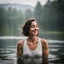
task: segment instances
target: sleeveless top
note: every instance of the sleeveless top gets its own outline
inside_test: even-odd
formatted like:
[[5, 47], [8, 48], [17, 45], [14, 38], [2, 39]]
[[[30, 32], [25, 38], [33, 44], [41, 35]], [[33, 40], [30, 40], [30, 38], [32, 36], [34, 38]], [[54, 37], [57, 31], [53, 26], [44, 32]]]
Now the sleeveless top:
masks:
[[42, 52], [43, 54], [42, 48], [41, 39], [39, 37], [38, 41], [37, 48], [34, 50], [29, 49], [28, 45], [27, 44], [27, 39], [25, 39], [23, 47], [23, 52], [22, 57], [28, 57], [26, 58], [31, 57], [42, 57]]

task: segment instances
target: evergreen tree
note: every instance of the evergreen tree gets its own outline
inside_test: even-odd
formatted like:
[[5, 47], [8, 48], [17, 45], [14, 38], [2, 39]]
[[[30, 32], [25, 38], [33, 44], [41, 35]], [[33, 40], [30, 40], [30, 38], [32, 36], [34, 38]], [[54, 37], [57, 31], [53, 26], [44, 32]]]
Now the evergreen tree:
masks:
[[29, 9], [28, 8], [25, 12], [25, 20], [29, 18], [32, 18], [33, 16], [33, 12]]
[[36, 6], [34, 10], [34, 17], [38, 20], [40, 27], [42, 22], [43, 22], [42, 19], [42, 4], [41, 6], [40, 2], [37, 2]]

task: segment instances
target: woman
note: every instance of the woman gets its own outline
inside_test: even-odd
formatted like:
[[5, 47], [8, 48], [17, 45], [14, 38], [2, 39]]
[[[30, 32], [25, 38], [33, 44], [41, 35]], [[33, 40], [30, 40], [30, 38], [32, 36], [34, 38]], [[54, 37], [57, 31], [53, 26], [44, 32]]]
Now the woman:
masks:
[[32, 18], [29, 18], [26, 22], [23, 27], [23, 32], [21, 33], [25, 34], [23, 35], [29, 37], [24, 40], [20, 40], [17, 45], [17, 55], [20, 59], [21, 55], [23, 57], [43, 57], [45, 59], [44, 57], [48, 57], [49, 51], [48, 47], [48, 43], [46, 39], [42, 38], [40, 38], [38, 37], [39, 33], [39, 27], [36, 19]]

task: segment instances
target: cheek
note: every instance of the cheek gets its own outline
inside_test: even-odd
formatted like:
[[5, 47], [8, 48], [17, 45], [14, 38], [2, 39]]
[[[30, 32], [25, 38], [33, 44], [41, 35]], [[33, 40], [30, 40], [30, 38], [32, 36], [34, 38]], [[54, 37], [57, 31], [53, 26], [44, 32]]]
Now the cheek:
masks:
[[39, 28], [36, 29], [32, 28], [31, 27], [30, 32], [35, 31], [39, 31]]
[[32, 34], [34, 30], [32, 27], [29, 31], [30, 34]]
[[34, 29], [35, 28], [31, 28], [30, 31], [33, 31]]
[[29, 29], [29, 33], [30, 33], [34, 30], [31, 29]]
[[39, 31], [39, 27], [37, 30]]

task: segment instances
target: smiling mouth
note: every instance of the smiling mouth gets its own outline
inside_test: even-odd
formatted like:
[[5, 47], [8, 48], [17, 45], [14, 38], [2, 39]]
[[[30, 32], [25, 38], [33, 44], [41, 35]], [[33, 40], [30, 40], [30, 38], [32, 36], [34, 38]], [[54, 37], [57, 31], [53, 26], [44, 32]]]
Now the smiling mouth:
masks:
[[39, 31], [34, 31], [32, 32], [37, 33]]

